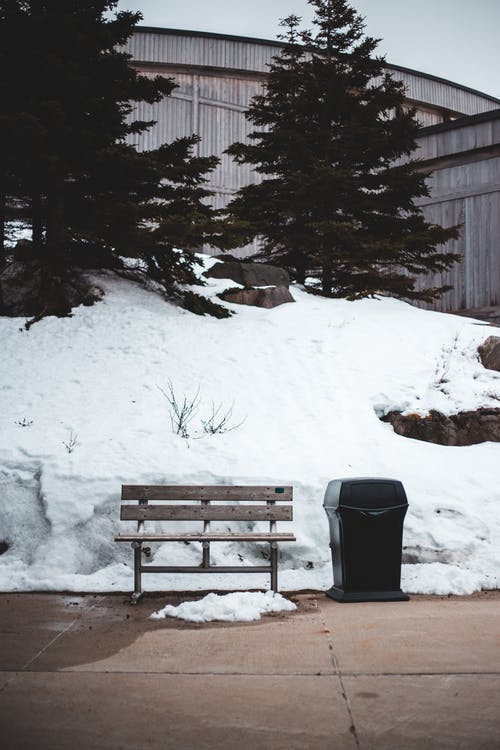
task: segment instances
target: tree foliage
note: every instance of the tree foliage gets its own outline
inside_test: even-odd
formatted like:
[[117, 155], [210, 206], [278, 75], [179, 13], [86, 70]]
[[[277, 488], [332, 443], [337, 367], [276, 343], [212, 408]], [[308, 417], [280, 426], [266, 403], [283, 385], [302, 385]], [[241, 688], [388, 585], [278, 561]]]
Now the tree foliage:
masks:
[[426, 222], [414, 199], [429, 195], [425, 177], [416, 159], [411, 158], [419, 128], [414, 111], [405, 105], [404, 85], [384, 70], [385, 59], [374, 55], [379, 40], [364, 36], [364, 19], [344, 0], [308, 0], [315, 10], [314, 31], [300, 31], [300, 18], [292, 15], [284, 20], [284, 46], [272, 62], [265, 90], [253, 99], [246, 116], [255, 127], [247, 143], [236, 142], [227, 150], [238, 163], [251, 164], [263, 181], [244, 187], [228, 206], [229, 246], [250, 242], [256, 236], [260, 238], [261, 257], [288, 268], [300, 283], [313, 276], [323, 295], [360, 297], [379, 292], [414, 298], [433, 299], [449, 287], [415, 291], [415, 277], [423, 273], [443, 271], [451, 266], [458, 256], [439, 251], [439, 245], [458, 235], [458, 228], [443, 228]]
[[62, 290], [76, 281], [82, 268], [110, 268], [132, 274], [131, 265], [123, 258], [134, 258], [134, 276], [151, 280], [167, 293], [178, 293], [179, 284], [194, 282], [192, 249], [198, 247], [218, 229], [207, 203], [206, 173], [217, 164], [217, 158], [193, 156], [198, 136], [181, 138], [152, 151], [138, 152], [131, 142], [154, 123], [133, 118], [134, 107], [141, 101], [152, 105], [171, 93], [176, 83], [162, 76], [148, 77], [139, 75], [122, 49], [141, 16], [139, 12], [115, 11], [117, 0], [0, 0], [0, 190], [2, 209], [2, 230], [15, 220], [32, 229], [32, 243], [25, 251], [24, 266], [27, 276], [39, 275], [38, 293], [31, 287], [30, 307], [32, 314], [65, 313], [72, 304]]

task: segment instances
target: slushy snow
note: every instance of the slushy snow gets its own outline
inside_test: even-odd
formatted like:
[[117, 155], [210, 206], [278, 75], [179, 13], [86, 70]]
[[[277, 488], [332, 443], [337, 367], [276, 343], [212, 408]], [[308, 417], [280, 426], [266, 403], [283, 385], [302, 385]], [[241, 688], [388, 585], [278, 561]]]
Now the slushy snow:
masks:
[[163, 619], [167, 617], [171, 617], [194, 622], [222, 621], [227, 622], [241, 621], [245, 622], [259, 620], [263, 614], [294, 611], [297, 607], [294, 603], [279, 594], [272, 591], [264, 592], [236, 592], [224, 595], [210, 593], [200, 600], [184, 602], [176, 606], [168, 605], [150, 615], [150, 619]]
[[[134, 522], [118, 522], [121, 484], [289, 484], [294, 486], [294, 522], [281, 524], [282, 531], [293, 530], [298, 542], [280, 544], [279, 590], [326, 589], [333, 584], [327, 520], [322, 505], [326, 485], [334, 477], [395, 477], [403, 482], [410, 502], [404, 529], [402, 586], [409, 593], [465, 594], [500, 585], [500, 444], [489, 443], [467, 447], [438, 446], [401, 437], [378, 418], [392, 409], [423, 413], [434, 407], [447, 414], [483, 406], [500, 406], [500, 374], [482, 368], [476, 348], [493, 330], [466, 318], [425, 311], [393, 299], [330, 300], [291, 287], [296, 302], [270, 310], [226, 304], [236, 313], [229, 319], [196, 316], [127, 281], [105, 275], [95, 279], [107, 294], [93, 307], [78, 307], [71, 318], [47, 317], [26, 331], [23, 318], [0, 318], [0, 540], [9, 546], [0, 557], [0, 590], [131, 591], [133, 584], [131, 548], [113, 541], [115, 533], [135, 530]], [[268, 574], [158, 574], [142, 577], [148, 590], [238, 590], [269, 587]], [[213, 565], [267, 564], [269, 544], [212, 544]], [[153, 565], [198, 565], [201, 561], [201, 544], [151, 545]], [[168, 400], [169, 382], [178, 400], [192, 399], [199, 390], [199, 407], [189, 425], [187, 440], [172, 431]], [[214, 408], [231, 415], [228, 426], [241, 426], [221, 434], [207, 434], [202, 427]], [[207, 288], [193, 289], [212, 296], [235, 283], [231, 281], [209, 280]], [[206, 266], [218, 261], [203, 258]]]

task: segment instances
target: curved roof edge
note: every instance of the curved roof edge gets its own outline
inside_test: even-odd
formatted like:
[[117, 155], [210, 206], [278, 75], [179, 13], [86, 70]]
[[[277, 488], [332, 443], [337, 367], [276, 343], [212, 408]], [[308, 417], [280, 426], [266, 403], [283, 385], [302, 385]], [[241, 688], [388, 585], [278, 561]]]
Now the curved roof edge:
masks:
[[[160, 27], [154, 27], [137, 25], [134, 30], [141, 32], [165, 34], [184, 36], [193, 36], [203, 38], [211, 38], [229, 41], [242, 42], [272, 46], [278, 48], [284, 45], [277, 40], [271, 40], [260, 38], [232, 35], [215, 32], [195, 31], [191, 30]], [[486, 93], [450, 80], [417, 70], [390, 63], [386, 61], [386, 66], [390, 69], [418, 76], [454, 87], [476, 95], [500, 105], [500, 99]]]
[[500, 119], [500, 108], [493, 110], [480, 113], [475, 115], [463, 116], [453, 120], [421, 128], [418, 133], [418, 139], [422, 136], [434, 134], [464, 127], [471, 125]]
[[494, 96], [468, 86], [456, 82], [451, 80], [413, 69], [397, 65], [391, 63], [387, 63], [387, 67], [399, 71], [426, 78], [446, 85], [451, 86], [476, 95], [500, 105], [500, 99]]
[[239, 42], [247, 42], [279, 47], [283, 47], [282, 43], [277, 40], [269, 40], [261, 38], [248, 37], [244, 36], [223, 34], [222, 33], [170, 28], [160, 27], [154, 27], [137, 25], [134, 30], [164, 34], [179, 35], [186, 35], [204, 38], [213, 38], [223, 40]]

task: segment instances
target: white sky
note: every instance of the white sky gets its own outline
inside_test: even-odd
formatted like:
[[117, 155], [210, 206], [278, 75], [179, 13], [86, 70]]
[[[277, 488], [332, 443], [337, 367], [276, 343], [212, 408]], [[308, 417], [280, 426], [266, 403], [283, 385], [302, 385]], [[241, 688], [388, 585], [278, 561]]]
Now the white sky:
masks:
[[[500, 0], [398, 0], [352, 0], [352, 4], [366, 18], [366, 33], [382, 40], [377, 50], [391, 63], [415, 69], [449, 79], [500, 98]], [[119, 0], [118, 9], [140, 10], [144, 17], [141, 25], [204, 31], [272, 39], [279, 33], [278, 20], [292, 13], [299, 15], [309, 24], [313, 11], [305, 0]]]

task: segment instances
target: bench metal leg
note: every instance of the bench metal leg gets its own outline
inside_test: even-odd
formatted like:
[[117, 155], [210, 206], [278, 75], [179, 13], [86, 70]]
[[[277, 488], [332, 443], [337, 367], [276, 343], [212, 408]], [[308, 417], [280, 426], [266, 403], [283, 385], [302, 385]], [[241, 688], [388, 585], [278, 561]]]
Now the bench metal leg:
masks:
[[271, 542], [271, 588], [276, 594], [278, 591], [278, 545], [276, 542]]
[[142, 553], [142, 542], [133, 542], [132, 546], [134, 550], [134, 591], [132, 597], [132, 603], [136, 604], [142, 595], [141, 574], [141, 565], [142, 561], [141, 557]]
[[209, 568], [210, 566], [210, 543], [205, 541], [202, 544], [203, 550], [203, 554], [202, 567], [205, 568]]

